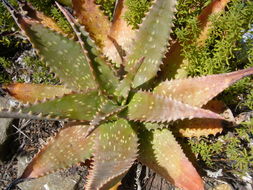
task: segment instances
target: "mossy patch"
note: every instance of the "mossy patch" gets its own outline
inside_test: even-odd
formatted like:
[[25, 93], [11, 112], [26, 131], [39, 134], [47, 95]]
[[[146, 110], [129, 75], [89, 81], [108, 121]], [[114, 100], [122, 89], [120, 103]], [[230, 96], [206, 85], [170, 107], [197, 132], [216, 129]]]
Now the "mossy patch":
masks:
[[[22, 40], [17, 40], [14, 36], [15, 32], [17, 31], [17, 27], [11, 15], [6, 9], [2, 3], [0, 3], [0, 41], [0, 47], [3, 51], [6, 47], [7, 48], [14, 46], [18, 46], [19, 42], [20, 44]], [[13, 5], [17, 5], [16, 1], [12, 0], [9, 2], [13, 4]], [[0, 52], [0, 55], [4, 54], [2, 53], [4, 52]]]
[[151, 1], [149, 0], [126, 0], [126, 5], [128, 6], [129, 10], [130, 11], [126, 12], [125, 17], [129, 24], [136, 28], [138, 27], [138, 24], [140, 24], [145, 14], [148, 10], [151, 4]]
[[12, 62], [3, 57], [0, 57], [0, 84], [3, 83], [9, 83], [11, 80], [11, 78], [6, 70], [7, 69], [11, 67], [12, 66]]

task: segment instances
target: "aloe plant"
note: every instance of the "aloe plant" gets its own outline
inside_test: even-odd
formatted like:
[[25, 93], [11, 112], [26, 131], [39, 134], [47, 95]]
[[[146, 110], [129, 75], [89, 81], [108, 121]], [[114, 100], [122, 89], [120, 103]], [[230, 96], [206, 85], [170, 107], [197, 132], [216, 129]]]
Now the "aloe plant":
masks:
[[[152, 169], [176, 186], [186, 190], [204, 190], [202, 179], [186, 156], [170, 130], [174, 128], [182, 129], [182, 136], [185, 130], [189, 136], [197, 136], [215, 134], [223, 129], [220, 123], [224, 118], [220, 115], [210, 110], [213, 98], [225, 89], [243, 77], [253, 74], [253, 68], [246, 69], [224, 74], [182, 79], [171, 79], [169, 75], [161, 77], [157, 75], [160, 68], [170, 69], [170, 62], [166, 62], [166, 67], [162, 67], [164, 55], [169, 55], [168, 43], [175, 11], [176, 0], [155, 0], [150, 8], [138, 30], [133, 30], [126, 22], [123, 15], [127, 10], [123, 0], [118, 0], [115, 8], [113, 22], [109, 21], [93, 0], [60, 1], [74, 8], [75, 18], [64, 7], [56, 3], [69, 22], [73, 29], [75, 36], [71, 38], [60, 31], [56, 32], [52, 26], [53, 21], [34, 9], [26, 3], [21, 3], [21, 8], [26, 10], [27, 15], [22, 15], [5, 0], [4, 3], [21, 29], [50, 69], [61, 80], [61, 85], [27, 84], [16, 83], [3, 85], [4, 90], [21, 102], [19, 106], [7, 110], [3, 109], [0, 113], [1, 117], [11, 117], [56, 120], [62, 120], [66, 122], [65, 127], [48, 142], [31, 161], [19, 179], [26, 179], [37, 178], [89, 159], [93, 161], [84, 189], [109, 189], [120, 181], [134, 162], [138, 160]], [[176, 66], [172, 63], [173, 70], [180, 68], [180, 64]], [[181, 55], [173, 53], [174, 58]], [[202, 21], [206, 22], [207, 16]], [[164, 82], [161, 78], [167, 78]]]

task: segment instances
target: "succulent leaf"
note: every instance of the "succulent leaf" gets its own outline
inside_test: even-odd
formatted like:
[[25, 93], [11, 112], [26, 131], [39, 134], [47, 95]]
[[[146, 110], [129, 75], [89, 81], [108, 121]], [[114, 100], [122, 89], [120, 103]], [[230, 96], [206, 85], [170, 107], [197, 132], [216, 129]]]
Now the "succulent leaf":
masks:
[[173, 15], [174, 15], [176, 0], [156, 0], [153, 4], [149, 12], [142, 23], [138, 32], [136, 38], [133, 43], [132, 51], [126, 59], [126, 70], [130, 71], [131, 69], [141, 57], [145, 57], [144, 63], [142, 64], [135, 77], [133, 83], [133, 87], [135, 88], [155, 77], [162, 63], [162, 59], [166, 51], [169, 38], [169, 35], [171, 31]]
[[110, 28], [110, 23], [108, 19], [103, 13], [100, 9], [98, 5], [95, 4], [95, 0], [72, 0], [73, 8], [76, 16], [81, 24], [85, 26], [86, 30], [90, 33], [91, 37], [95, 40], [97, 44], [100, 44], [100, 48], [104, 46], [104, 41], [108, 40], [107, 36], [109, 32]]
[[210, 111], [184, 104], [174, 99], [167, 97], [148, 92], [137, 92], [133, 97], [128, 106], [128, 116], [130, 120], [142, 121], [159, 122], [167, 122], [174, 121], [180, 119], [180, 120], [188, 118], [188, 119], [197, 118], [203, 118], [224, 119], [217, 114]]
[[182, 121], [177, 124], [175, 124], [174, 128], [178, 131], [179, 135], [183, 137], [190, 137], [188, 138], [194, 137], [198, 137], [211, 135], [215, 135], [222, 132], [224, 126], [222, 121], [221, 120], [209, 119], [194, 119], [190, 120], [186, 120]]
[[[159, 129], [168, 128], [178, 135], [184, 137], [196, 137], [212, 135], [216, 135], [217, 133], [221, 133], [223, 129], [225, 121], [214, 119], [205, 119], [195, 118], [191, 120], [185, 120], [174, 122], [176, 123], [168, 124], [146, 123], [145, 124], [145, 128], [148, 130], [155, 130]], [[202, 107], [205, 109], [210, 110], [216, 113], [221, 114], [226, 110], [226, 107], [223, 102], [216, 100], [212, 100]]]
[[154, 170], [163, 177], [175, 185], [185, 190], [204, 190], [203, 182], [201, 178], [191, 163], [187, 158], [183, 152], [180, 146], [172, 134], [168, 129], [163, 129], [161, 130], [156, 130], [150, 131], [144, 130], [139, 133], [140, 137], [140, 150], [138, 160]]
[[[181, 136], [186, 137], [198, 137], [202, 136], [215, 135], [222, 132], [224, 127], [224, 121], [220, 120], [210, 119], [193, 119], [191, 120], [185, 120], [175, 123], [173, 129], [175, 129]], [[226, 109], [226, 107], [223, 102], [216, 100], [212, 100], [202, 107], [205, 109], [207, 109], [219, 114], [222, 114]]]
[[17, 83], [12, 83], [14, 84], [9, 84], [3, 85], [3, 87], [2, 88], [8, 92], [11, 96], [20, 101], [23, 103], [33, 103], [37, 101], [41, 101], [45, 99], [53, 98], [56, 96], [63, 96], [64, 94], [68, 94], [72, 92], [72, 91], [68, 89], [63, 86], [50, 85], [40, 84], [35, 84]]
[[76, 34], [78, 38], [80, 44], [84, 53], [87, 57], [90, 68], [91, 71], [98, 85], [102, 91], [105, 91], [112, 95], [115, 89], [119, 82], [112, 69], [101, 54], [100, 50], [97, 48], [95, 42], [90, 38], [89, 34], [85, 31], [84, 27], [81, 27], [75, 20], [69, 12], [60, 5], [57, 2], [57, 5], [62, 12], [68, 20]]
[[[16, 14], [17, 18], [17, 22], [24, 31], [40, 54], [46, 62], [47, 66], [59, 77], [64, 85], [73, 90], [79, 91], [80, 90], [85, 90], [89, 88], [94, 88], [96, 84], [92, 77], [87, 58], [83, 55], [82, 50], [79, 44], [75, 41], [61, 35], [44, 26], [40, 23], [35, 20], [29, 19], [19, 14]], [[80, 70], [82, 71], [82, 76], [79, 76]]]
[[87, 187], [86, 185], [87, 190], [108, 189], [114, 185], [119, 181], [119, 177], [123, 177], [124, 173], [130, 168], [137, 156], [138, 139], [136, 134], [129, 123], [125, 119], [121, 119], [114, 122], [103, 124], [98, 128], [99, 134], [95, 139], [94, 152], [94, 164], [93, 168], [88, 177]]
[[23, 113], [28, 113], [30, 112], [45, 115], [49, 115], [55, 117], [63, 118], [67, 118], [71, 120], [76, 120], [91, 121], [98, 110], [101, 104], [107, 99], [102, 96], [99, 96], [99, 92], [95, 90], [91, 90], [91, 91], [81, 94], [75, 94], [65, 95], [62, 97], [58, 97], [51, 100], [48, 100], [44, 102], [40, 102], [36, 104], [25, 107], [22, 110]]
[[[111, 47], [116, 45], [112, 43], [107, 41], [105, 45], [104, 51], [106, 56], [114, 62], [120, 64], [123, 60], [126, 53], [130, 51], [132, 45], [132, 41], [135, 37], [136, 35], [136, 31], [132, 29], [132, 28], [126, 21], [124, 17], [125, 13], [129, 10], [125, 3], [127, 1], [123, 0], [118, 0], [115, 8], [114, 15], [111, 27], [110, 26], [110, 31], [108, 35], [110, 38], [108, 39], [111, 39], [115, 41], [119, 47], [118, 50], [119, 53], [115, 52], [115, 47]], [[118, 55], [120, 55], [120, 59], [119, 57]]]
[[60, 131], [57, 135], [48, 142], [32, 160], [30, 164], [26, 168], [21, 177], [22, 178], [35, 178], [43, 176], [56, 171], [62, 169], [66, 168], [90, 158], [92, 155], [94, 140], [93, 142], [94, 136], [92, 135], [86, 138], [84, 136], [88, 130], [88, 126], [80, 125], [76, 125], [72, 126], [68, 126]]
[[98, 111], [95, 115], [93, 119], [90, 123], [90, 125], [95, 126], [97, 126], [100, 122], [113, 115], [121, 111], [127, 107], [125, 106], [119, 106], [115, 104], [111, 104], [113, 103], [110, 101], [105, 102], [101, 107], [100, 107]]
[[245, 69], [225, 74], [209, 75], [208, 76], [191, 78], [167, 81], [163, 82], [157, 87], [155, 88], [154, 93], [175, 99], [189, 105], [194, 106], [200, 107], [205, 104], [214, 97], [228, 87], [243, 77], [245, 77], [253, 74], [253, 68], [248, 68], [250, 69]]
[[119, 0], [115, 8], [115, 12], [113, 21], [111, 24], [108, 19], [99, 8], [99, 6], [95, 4], [95, 0], [83, 0], [81, 1], [73, 0], [73, 5], [75, 13], [81, 24], [83, 24], [87, 30], [91, 35], [91, 36], [101, 48], [104, 55], [108, 57], [110, 60], [118, 65], [122, 63], [122, 58], [124, 54], [121, 50], [128, 50], [130, 45], [131, 40], [135, 34], [133, 30], [127, 24], [123, 18], [124, 13], [127, 9], [124, 4], [124, 0]]

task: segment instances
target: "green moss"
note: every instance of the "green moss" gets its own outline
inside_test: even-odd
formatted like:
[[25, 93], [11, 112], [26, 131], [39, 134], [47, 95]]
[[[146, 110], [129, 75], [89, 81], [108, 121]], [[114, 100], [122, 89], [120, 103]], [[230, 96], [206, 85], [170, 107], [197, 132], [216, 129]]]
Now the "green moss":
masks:
[[101, 5], [101, 9], [104, 11], [105, 15], [107, 15], [110, 20], [112, 20], [113, 15], [114, 7], [116, 0], [96, 0], [96, 3], [100, 5]]
[[[0, 35], [0, 48], [4, 49], [5, 47], [18, 46], [18, 44], [21, 42], [13, 36], [13, 35], [17, 29], [17, 27], [11, 15], [6, 9], [2, 3], [0, 3]], [[17, 2], [12, 0], [9, 2], [13, 4], [14, 5], [18, 5], [15, 3]], [[3, 53], [1, 52], [0, 54], [2, 55]]]
[[130, 10], [126, 12], [125, 17], [128, 23], [134, 27], [135, 28], [137, 28], [139, 23], [141, 23], [142, 19], [147, 11], [151, 4], [151, 1], [149, 0], [126, 0], [126, 5], [127, 5], [129, 9]]
[[191, 139], [190, 141], [189, 139], [189, 144], [191, 147], [192, 152], [197, 155], [204, 161], [206, 165], [210, 167], [213, 166], [214, 162], [213, 163], [212, 159], [215, 154], [217, 154], [221, 153], [222, 149], [222, 144], [224, 143], [220, 142], [212, 143], [207, 140], [203, 139], [199, 140], [195, 139]]
[[177, 9], [175, 22], [174, 22], [176, 27], [174, 28], [179, 28], [186, 27], [188, 24], [188, 20], [191, 19], [195, 18], [199, 15], [203, 8], [211, 2], [211, 0], [205, 0], [201, 1], [197, 0], [178, 0], [178, 3], [176, 9]]
[[7, 69], [11, 68], [12, 64], [12, 62], [3, 57], [0, 57], [0, 64], [3, 68]]
[[0, 84], [3, 83], [7, 83], [11, 82], [11, 78], [7, 72], [6, 73], [6, 69], [7, 69], [11, 68], [12, 64], [12, 62], [3, 57], [0, 57]]
[[253, 87], [251, 87], [249, 91], [250, 91], [247, 95], [244, 101], [241, 106], [244, 106], [251, 110], [253, 110]]
[[66, 33], [71, 33], [72, 31], [72, 29], [68, 22], [58, 8], [54, 7], [52, 7], [51, 12], [51, 16], [57, 23], [60, 28]]
[[54, 0], [46, 0], [42, 1], [36, 0], [26, 0], [29, 2], [38, 10], [43, 12], [47, 15], [50, 15], [52, 6], [54, 2]]

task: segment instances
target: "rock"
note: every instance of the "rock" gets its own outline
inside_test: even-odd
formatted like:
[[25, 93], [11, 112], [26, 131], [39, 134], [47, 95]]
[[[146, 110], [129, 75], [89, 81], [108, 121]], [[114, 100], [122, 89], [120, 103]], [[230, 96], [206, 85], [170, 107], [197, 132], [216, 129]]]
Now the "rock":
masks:
[[5, 118], [0, 118], [0, 146], [4, 143], [7, 137], [7, 134], [6, 134], [8, 127], [9, 127], [12, 120], [13, 119]]
[[[58, 172], [54, 172], [56, 173], [50, 174], [40, 178], [34, 179], [20, 183], [18, 186], [21, 190], [74, 190], [76, 189], [76, 185], [79, 180], [80, 176], [76, 174], [76, 175], [67, 176], [63, 176]], [[20, 176], [28, 163], [28, 161], [27, 157], [19, 157], [18, 160], [18, 176]]]
[[[13, 119], [5, 118], [0, 118], [0, 145], [5, 141], [6, 137], [6, 132], [12, 120]], [[9, 102], [8, 104], [8, 99], [1, 97], [0, 98], [0, 109], [4, 108], [8, 108]]]
[[250, 112], [245, 112], [241, 113], [235, 118], [236, 124], [239, 124], [243, 122], [249, 122], [252, 117], [253, 119], [253, 111], [248, 111]]
[[216, 179], [221, 176], [223, 176], [222, 169], [218, 169], [220, 170], [213, 172], [209, 170], [206, 170], [207, 174], [208, 177], [212, 178], [216, 178]]
[[[4, 146], [3, 145], [6, 140], [8, 136], [7, 135], [7, 131], [9, 127], [11, 122], [12, 122], [12, 119], [8, 118], [0, 118], [0, 155], [4, 155], [3, 148], [4, 150]], [[0, 98], [0, 109], [5, 108], [7, 108], [9, 106], [8, 99], [1, 97]], [[0, 158], [1, 160], [1, 156]]]
[[214, 188], [211, 190], [232, 190], [232, 187], [230, 185], [226, 184], [220, 184], [218, 185]]

